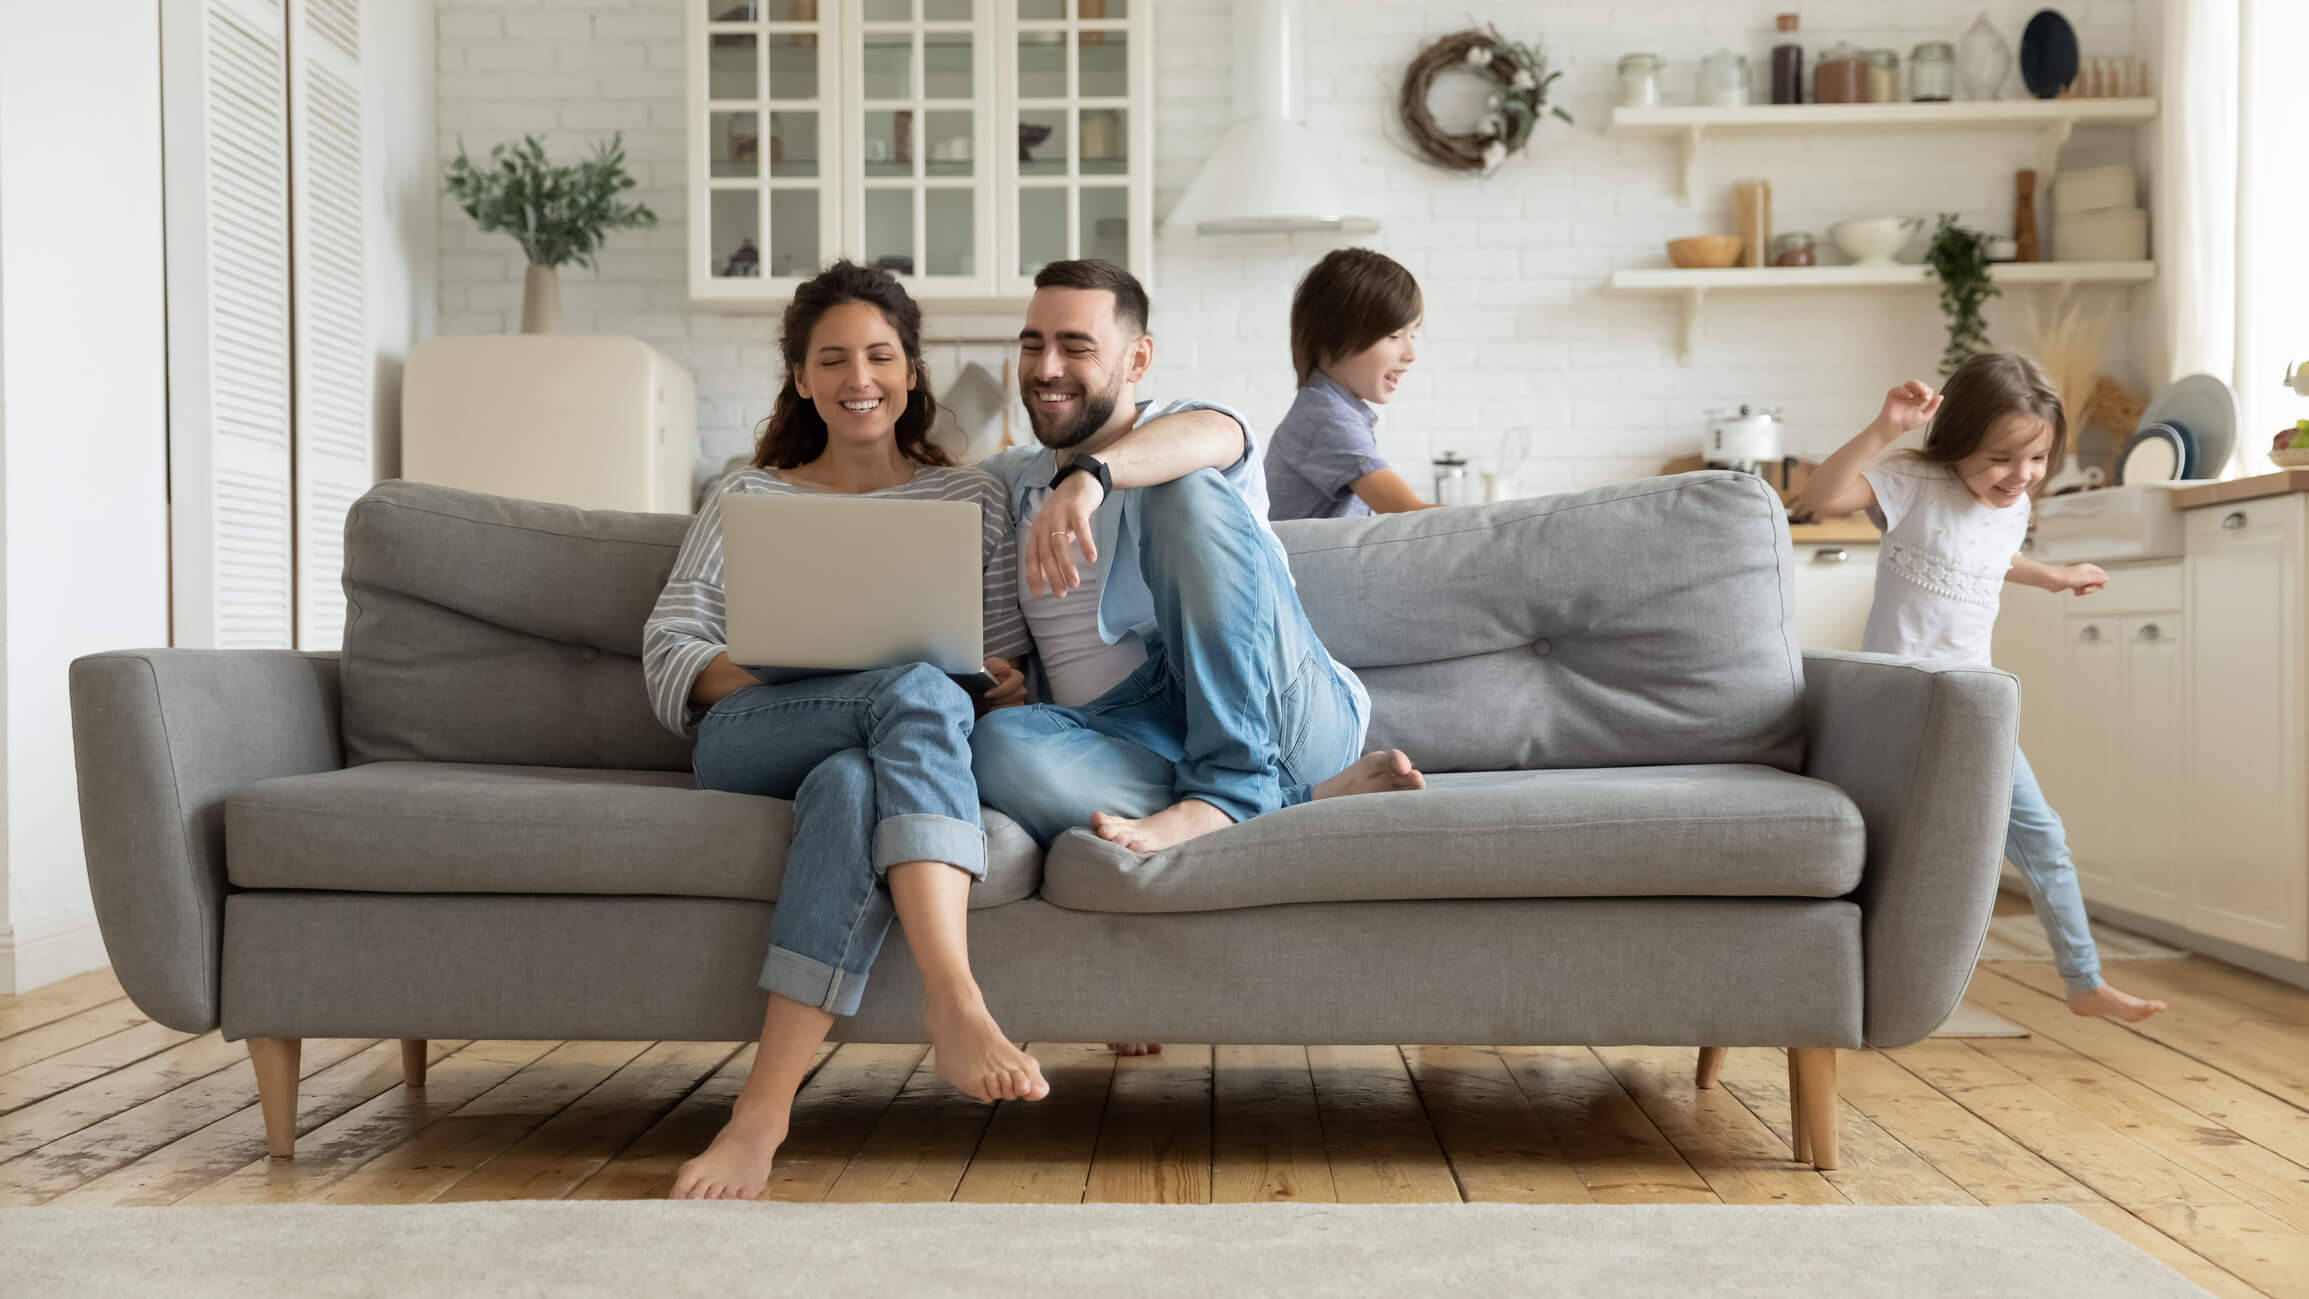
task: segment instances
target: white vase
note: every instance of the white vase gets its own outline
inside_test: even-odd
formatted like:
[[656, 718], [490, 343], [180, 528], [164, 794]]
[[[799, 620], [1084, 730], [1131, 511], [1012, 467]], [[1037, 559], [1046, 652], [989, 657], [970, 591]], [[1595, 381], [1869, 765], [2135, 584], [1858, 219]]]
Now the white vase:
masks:
[[526, 269], [522, 309], [521, 334], [550, 334], [558, 332], [560, 321], [560, 306], [557, 271], [553, 267], [529, 264]]
[[1983, 12], [1961, 38], [1958, 47], [1958, 71], [1965, 97], [1970, 100], [1994, 100], [1999, 98], [2013, 66], [2012, 47]]

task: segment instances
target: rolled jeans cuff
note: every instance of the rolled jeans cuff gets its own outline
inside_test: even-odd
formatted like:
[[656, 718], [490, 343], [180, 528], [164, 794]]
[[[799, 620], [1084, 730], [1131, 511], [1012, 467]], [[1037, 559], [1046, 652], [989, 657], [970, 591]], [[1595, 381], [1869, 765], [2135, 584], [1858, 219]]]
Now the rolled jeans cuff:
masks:
[[764, 990], [802, 1004], [847, 1017], [857, 1013], [867, 981], [865, 973], [851, 974], [813, 958], [773, 945], [767, 952], [759, 983]]
[[974, 880], [983, 881], [986, 874], [984, 829], [970, 822], [934, 814], [916, 813], [887, 816], [876, 824], [873, 865], [877, 873], [885, 874], [895, 865], [915, 861], [936, 861], [950, 864], [970, 875]]
[[2073, 974], [2062, 973], [2061, 977], [2067, 992], [2073, 995], [2089, 993], [2101, 986], [2103, 982], [2097, 965], [2095, 968]]

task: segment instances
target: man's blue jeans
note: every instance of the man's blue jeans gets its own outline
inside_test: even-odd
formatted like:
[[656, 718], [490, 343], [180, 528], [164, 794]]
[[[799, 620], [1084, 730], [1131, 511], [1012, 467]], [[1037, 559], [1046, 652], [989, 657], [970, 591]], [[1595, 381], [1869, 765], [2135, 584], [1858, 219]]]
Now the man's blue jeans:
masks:
[[699, 723], [692, 764], [699, 788], [792, 799], [795, 827], [775, 905], [760, 986], [773, 993], [841, 1015], [854, 1014], [894, 913], [884, 875], [892, 865], [923, 860], [945, 862], [981, 881], [985, 874], [984, 836], [971, 768], [972, 700], [948, 675], [922, 663], [742, 689], [717, 702]]
[[2061, 820], [2047, 802], [2024, 755], [2016, 752], [2013, 793], [2005, 856], [2022, 874], [2034, 910], [2048, 938], [2058, 973], [2070, 993], [2090, 992], [2101, 984], [2099, 955], [2093, 940]]
[[1206, 470], [1143, 491], [1141, 568], [1154, 601], [1160, 638], [1147, 663], [1101, 697], [1080, 708], [1040, 705], [999, 710], [980, 720], [971, 740], [980, 796], [1045, 844], [1098, 811], [1132, 818], [1150, 815], [1185, 798], [1200, 799], [1239, 821], [1307, 800], [1312, 787], [1356, 760], [1367, 720], [1309, 624], [1287, 569], [1244, 502], [1216, 471]]

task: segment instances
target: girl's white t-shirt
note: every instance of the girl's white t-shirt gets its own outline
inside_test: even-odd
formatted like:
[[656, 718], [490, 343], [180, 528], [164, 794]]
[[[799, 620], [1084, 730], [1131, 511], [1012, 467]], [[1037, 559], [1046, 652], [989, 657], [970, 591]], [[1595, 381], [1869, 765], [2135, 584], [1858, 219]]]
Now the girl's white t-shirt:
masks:
[[2006, 575], [2026, 536], [2032, 503], [2027, 499], [2000, 509], [1979, 502], [1948, 465], [1926, 462], [1903, 450], [1886, 456], [1862, 472], [1878, 499], [1872, 514], [1883, 532], [1872, 605], [1862, 642], [1865, 652], [1989, 666], [1994, 625]]

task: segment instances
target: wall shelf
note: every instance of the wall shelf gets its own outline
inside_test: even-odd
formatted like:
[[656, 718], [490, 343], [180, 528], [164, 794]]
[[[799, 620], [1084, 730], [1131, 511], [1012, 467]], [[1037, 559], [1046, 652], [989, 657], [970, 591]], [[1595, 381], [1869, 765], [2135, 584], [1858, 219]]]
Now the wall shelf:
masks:
[[[1935, 283], [1927, 267], [1912, 263], [1800, 268], [1738, 268], [1716, 269], [1638, 268], [1615, 270], [1608, 284], [1612, 292], [1681, 296], [1683, 308], [1679, 360], [1689, 364], [1707, 296], [1712, 293], [1754, 291], [1807, 292], [1824, 290], [1917, 287]], [[2152, 281], [2157, 275], [2156, 262], [2064, 262], [1998, 263], [1991, 268], [1992, 279], [2001, 286], [2030, 288], [2055, 302], [2078, 285], [2136, 285]]]
[[2035, 130], [2041, 133], [2043, 158], [2039, 170], [2049, 177], [2057, 168], [2057, 153], [2077, 125], [2141, 125], [2157, 118], [2158, 100], [2146, 98], [2015, 100], [1933, 103], [1615, 107], [1606, 133], [1623, 137], [1673, 137], [1682, 141], [1681, 196], [1688, 200], [1693, 192], [1701, 149], [1710, 136], [1753, 134], [1826, 133], [1878, 133], [1891, 131], [2003, 129]]

